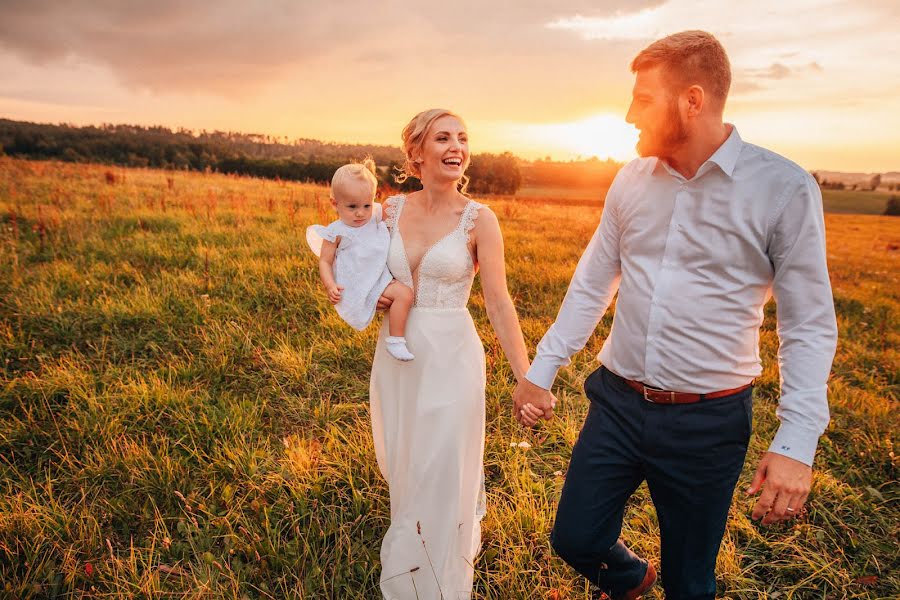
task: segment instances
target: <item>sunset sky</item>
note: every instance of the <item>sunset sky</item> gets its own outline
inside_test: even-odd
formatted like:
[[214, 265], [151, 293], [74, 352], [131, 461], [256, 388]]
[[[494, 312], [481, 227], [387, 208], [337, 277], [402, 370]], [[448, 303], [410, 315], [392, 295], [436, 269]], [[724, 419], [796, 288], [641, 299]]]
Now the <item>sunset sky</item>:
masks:
[[511, 151], [528, 159], [549, 155], [556, 159], [593, 156], [632, 159], [637, 132], [624, 122], [633, 79], [628, 67], [630, 59], [653, 39], [685, 29], [705, 29], [717, 35], [731, 56], [734, 78], [726, 115], [745, 140], [774, 149], [810, 169], [875, 172], [900, 169], [900, 4], [897, 0], [762, 0], [730, 4], [720, 0], [470, 1], [441, 2], [388, 0], [383, 2], [278, 0], [264, 2], [159, 0], [154, 2], [112, 1], [65, 3], [40, 0], [0, 0], [0, 117], [41, 122], [156, 124], [193, 129], [228, 130], [346, 142], [398, 144], [401, 127], [419, 110], [437, 106], [453, 109], [467, 119], [473, 151]]

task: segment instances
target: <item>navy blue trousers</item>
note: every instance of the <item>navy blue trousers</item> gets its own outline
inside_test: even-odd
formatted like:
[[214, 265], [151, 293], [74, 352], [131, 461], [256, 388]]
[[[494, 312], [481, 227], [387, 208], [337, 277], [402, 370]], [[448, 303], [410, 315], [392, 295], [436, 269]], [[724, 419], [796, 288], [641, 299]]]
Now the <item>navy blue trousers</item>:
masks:
[[666, 405], [650, 403], [604, 366], [589, 375], [583, 387], [590, 402], [587, 417], [574, 447], [550, 540], [559, 557], [608, 594], [618, 594], [637, 586], [646, 574], [647, 562], [630, 551], [619, 538], [626, 501], [645, 479], [658, 517], [661, 536], [661, 577], [667, 600], [716, 598], [715, 565], [735, 486], [743, 466], [752, 426], [752, 388], [726, 397], [691, 404]]

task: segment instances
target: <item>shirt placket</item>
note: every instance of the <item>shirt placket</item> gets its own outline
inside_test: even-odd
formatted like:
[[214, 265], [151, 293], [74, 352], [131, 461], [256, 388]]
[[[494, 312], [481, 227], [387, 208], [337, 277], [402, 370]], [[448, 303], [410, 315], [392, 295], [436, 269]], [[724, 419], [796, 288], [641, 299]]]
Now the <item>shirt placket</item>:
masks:
[[645, 364], [646, 384], [659, 385], [659, 370], [665, 355], [665, 350], [661, 345], [660, 333], [666, 325], [665, 320], [664, 307], [673, 301], [672, 294], [672, 287], [675, 280], [674, 275], [677, 267], [678, 245], [681, 228], [681, 209], [688, 194], [686, 184], [681, 181], [675, 191], [671, 215], [665, 234], [666, 238], [655, 286], [651, 296], [645, 349]]

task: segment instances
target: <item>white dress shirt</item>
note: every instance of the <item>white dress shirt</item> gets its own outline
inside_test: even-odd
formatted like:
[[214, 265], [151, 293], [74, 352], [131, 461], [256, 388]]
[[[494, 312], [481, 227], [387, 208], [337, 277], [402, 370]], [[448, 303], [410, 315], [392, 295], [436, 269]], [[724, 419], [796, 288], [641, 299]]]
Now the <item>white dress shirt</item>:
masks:
[[803, 168], [772, 152], [742, 141], [736, 129], [689, 181], [657, 157], [636, 159], [620, 169], [609, 190], [600, 223], [580, 260], [556, 320], [541, 341], [526, 379], [549, 390], [560, 367], [568, 364], [572, 355], [582, 349], [618, 290], [613, 326], [597, 358], [610, 370], [623, 377], [670, 391], [704, 393], [741, 387], [760, 375], [759, 332], [767, 300], [774, 294], [777, 306], [778, 357], [781, 375], [781, 396], [776, 414], [782, 422], [769, 450], [811, 465], [819, 438], [829, 421], [826, 384], [836, 347], [837, 327], [826, 262], [825, 235], [821, 193], [814, 179]]

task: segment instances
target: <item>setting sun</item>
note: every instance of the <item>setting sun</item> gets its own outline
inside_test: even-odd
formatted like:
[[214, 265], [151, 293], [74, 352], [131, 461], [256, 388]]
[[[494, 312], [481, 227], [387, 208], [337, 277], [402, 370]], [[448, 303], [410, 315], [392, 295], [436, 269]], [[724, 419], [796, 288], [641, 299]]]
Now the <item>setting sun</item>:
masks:
[[609, 113], [604, 113], [578, 120], [535, 124], [524, 123], [518, 124], [510, 124], [498, 129], [486, 127], [482, 129], [486, 141], [485, 146], [491, 146], [490, 139], [504, 140], [515, 146], [517, 154], [529, 158], [541, 158], [547, 156], [563, 160], [595, 156], [602, 159], [611, 158], [618, 161], [626, 161], [636, 156], [635, 147], [638, 136], [637, 130], [625, 122], [623, 116]]
[[618, 115], [604, 114], [572, 122], [531, 126], [530, 137], [543, 146], [553, 146], [568, 150], [572, 153], [586, 157], [594, 156], [624, 161], [636, 157], [635, 147], [638, 136], [637, 130]]

